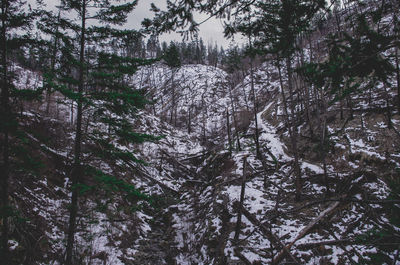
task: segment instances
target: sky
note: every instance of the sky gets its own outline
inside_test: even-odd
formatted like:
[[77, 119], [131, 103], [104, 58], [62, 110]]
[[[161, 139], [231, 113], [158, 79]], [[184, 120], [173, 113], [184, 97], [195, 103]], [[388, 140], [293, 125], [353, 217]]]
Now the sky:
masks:
[[[219, 48], [221, 46], [227, 48], [232, 41], [224, 38], [223, 33], [223, 22], [220, 20], [215, 18], [211, 18], [199, 26], [199, 35], [203, 40], [205, 44], [211, 43], [213, 46], [216, 42]], [[135, 29], [137, 30], [141, 28], [141, 23], [144, 18], [149, 18], [153, 17], [153, 12], [150, 11], [151, 2], [153, 3], [162, 10], [166, 8], [166, 0], [139, 0], [137, 6], [128, 17], [128, 22], [124, 25], [130, 29]], [[182, 41], [182, 36], [178, 33], [170, 33], [160, 36], [160, 41], [165, 41], [169, 43], [171, 41]], [[60, 0], [44, 0], [47, 8], [54, 9]], [[204, 14], [194, 14], [195, 19], [198, 23], [208, 18], [208, 16]], [[35, 6], [35, 0], [28, 0], [28, 3]], [[234, 40], [238, 43], [238, 37]]]
[[[200, 30], [199, 35], [203, 40], [205, 44], [211, 43], [214, 45], [216, 42], [218, 46], [222, 46], [225, 48], [229, 46], [230, 40], [224, 38], [223, 33], [223, 23], [219, 19], [211, 18], [200, 26]], [[166, 0], [139, 0], [138, 5], [129, 17], [126, 25], [135, 29], [139, 29], [144, 18], [149, 18], [153, 16], [153, 14], [150, 10], [151, 3], [153, 3], [162, 10], [166, 7]], [[164, 34], [160, 37], [160, 41], [164, 41], [168, 42], [173, 41], [181, 41], [182, 37], [177, 33], [172, 33], [168, 34]], [[197, 22], [201, 22], [207, 18], [207, 16], [203, 14], [195, 14], [195, 18]]]

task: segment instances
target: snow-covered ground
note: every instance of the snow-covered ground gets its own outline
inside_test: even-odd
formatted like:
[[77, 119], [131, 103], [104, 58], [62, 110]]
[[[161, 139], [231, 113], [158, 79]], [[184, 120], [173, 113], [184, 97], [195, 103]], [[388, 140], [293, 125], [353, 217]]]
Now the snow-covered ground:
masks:
[[[142, 191], [153, 196], [162, 198], [162, 209], [152, 210], [141, 208], [134, 214], [124, 212], [120, 217], [127, 220], [113, 223], [107, 213], [95, 211], [94, 198], [89, 198], [84, 208], [87, 215], [80, 224], [84, 229], [77, 234], [79, 253], [86, 253], [86, 263], [95, 264], [140, 264], [149, 255], [160, 252], [158, 262], [165, 263], [169, 254], [179, 264], [216, 264], [222, 252], [233, 265], [238, 259], [237, 250], [249, 261], [268, 265], [279, 250], [261, 230], [244, 216], [239, 242], [234, 242], [234, 229], [236, 221], [236, 212], [232, 207], [233, 202], [239, 200], [244, 158], [248, 162], [245, 172], [248, 176], [245, 195], [244, 207], [262, 223], [271, 224], [270, 229], [285, 245], [291, 243], [305, 227], [334, 203], [329, 201], [317, 203], [302, 208], [307, 203], [324, 199], [325, 187], [321, 179], [323, 172], [321, 161], [302, 154], [300, 161], [305, 201], [294, 201], [293, 159], [284, 126], [282, 103], [279, 81], [270, 77], [277, 72], [273, 66], [266, 63], [255, 71], [255, 91], [258, 109], [257, 117], [260, 145], [265, 158], [264, 164], [256, 157], [253, 137], [244, 137], [254, 134], [255, 124], [252, 113], [254, 105], [249, 76], [235, 87], [229, 87], [229, 75], [220, 69], [201, 65], [185, 65], [174, 71], [162, 65], [141, 68], [132, 80], [138, 88], [145, 89], [155, 102], [130, 120], [138, 132], [164, 137], [156, 142], [148, 142], [138, 145], [120, 145], [122, 149], [132, 151], [138, 159], [144, 160], [146, 164], [138, 165], [136, 172], [119, 161], [103, 161], [96, 166], [107, 172], [120, 174]], [[386, 168], [393, 168], [399, 165], [400, 156], [394, 150], [399, 147], [394, 143], [383, 142], [386, 136], [391, 134], [380, 115], [363, 116], [364, 128], [360, 130], [360, 118], [356, 118], [347, 125], [342, 134], [334, 134], [342, 127], [340, 122], [328, 124], [328, 130], [333, 136], [335, 154], [329, 157], [328, 172], [337, 178], [332, 185], [342, 195], [354, 200], [375, 199], [386, 199], [390, 191], [385, 179], [380, 176], [368, 177], [367, 170], [387, 161]], [[297, 248], [304, 243], [362, 237], [377, 226], [375, 222], [388, 223], [382, 206], [356, 203], [342, 203], [340, 208], [309, 233], [295, 242], [291, 249], [292, 254], [303, 264], [317, 264], [326, 261], [335, 264], [345, 264], [361, 262], [361, 258], [380, 251], [376, 247], [354, 244], [350, 246], [334, 245], [318, 249]], [[49, 251], [55, 256], [62, 254], [69, 192], [67, 175], [60, 171], [61, 184], [55, 184], [52, 176], [44, 174], [39, 181], [35, 182], [36, 190], [28, 186], [19, 189], [18, 194], [24, 200], [36, 201], [29, 214], [40, 215], [39, 219], [47, 223], [46, 238], [53, 243]], [[228, 153], [227, 112], [234, 132], [233, 108], [237, 113], [237, 118], [241, 123], [240, 136], [242, 150], [238, 150], [235, 142], [232, 153]], [[71, 158], [72, 144], [52, 146], [51, 142], [40, 146], [47, 152], [61, 156], [67, 161]], [[57, 125], [69, 122], [75, 111], [69, 106], [61, 105], [56, 118], [52, 119], [55, 138]], [[38, 112], [24, 111], [23, 116], [30, 121], [40, 118]], [[21, 70], [21, 86], [31, 80], [30, 74]], [[69, 142], [73, 140], [73, 132], [71, 128], [65, 133]], [[382, 214], [375, 220], [370, 218], [370, 211]], [[399, 117], [393, 117], [394, 126], [399, 126]], [[16, 250], [21, 243], [13, 240], [12, 243]], [[306, 127], [303, 123], [299, 131], [300, 135]], [[96, 128], [97, 124], [91, 123], [88, 128]], [[346, 194], [341, 193], [340, 189], [346, 190]], [[118, 203], [110, 207], [118, 208]]]

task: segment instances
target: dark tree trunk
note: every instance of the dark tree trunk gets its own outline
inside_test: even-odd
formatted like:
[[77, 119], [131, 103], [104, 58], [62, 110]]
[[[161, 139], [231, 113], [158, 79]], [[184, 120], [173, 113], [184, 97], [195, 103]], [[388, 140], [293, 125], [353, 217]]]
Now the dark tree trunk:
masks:
[[[250, 59], [250, 74], [251, 88], [253, 100], [253, 111], [255, 122], [255, 136], [256, 154], [258, 159], [261, 159], [261, 155], [260, 151], [259, 140], [258, 119], [257, 118], [258, 106], [255, 92], [254, 83], [254, 77], [253, 60], [253, 56], [251, 56]], [[251, 46], [250, 36], [249, 38], [250, 48]]]
[[188, 112], [188, 134], [191, 134], [191, 113], [192, 107], [189, 107]]
[[232, 82], [228, 84], [229, 88], [229, 90], [230, 100], [233, 118], [235, 129], [235, 133], [237, 142], [237, 146], [239, 151], [241, 150], [240, 139], [239, 135], [238, 124], [237, 122], [235, 108], [233, 100], [233, 96], [232, 91], [233, 84]]
[[295, 103], [293, 99], [292, 74], [291, 62], [289, 56], [286, 59], [286, 64], [288, 75], [288, 83], [290, 106], [291, 110], [291, 114], [289, 116], [288, 109], [287, 98], [286, 98], [284, 90], [282, 74], [279, 59], [277, 64], [282, 93], [282, 97], [284, 105], [285, 116], [288, 129], [291, 141], [292, 150], [294, 155], [294, 167], [295, 179], [296, 199], [299, 200], [301, 196], [301, 191], [302, 187], [301, 180], [301, 172], [299, 164], [299, 160], [297, 142], [297, 128], [295, 120]]
[[247, 157], [244, 157], [243, 164], [243, 171], [241, 188], [240, 201], [240, 208], [238, 208], [238, 213], [236, 226], [235, 231], [234, 240], [236, 243], [239, 239], [241, 223], [242, 215], [241, 209], [244, 203], [245, 194], [246, 180], [246, 169]]
[[288, 75], [288, 81], [289, 95], [291, 110], [291, 114], [290, 123], [292, 127], [292, 132], [291, 139], [293, 151], [294, 152], [295, 164], [294, 163], [296, 179], [295, 181], [296, 189], [296, 199], [300, 199], [301, 189], [301, 173], [299, 163], [299, 157], [297, 143], [298, 136], [297, 136], [296, 113], [296, 106], [295, 102], [293, 98], [294, 93], [293, 88], [293, 74], [292, 69], [291, 60], [288, 56], [286, 59], [286, 64]]
[[[384, 92], [386, 103], [386, 107], [387, 121], [387, 125], [389, 129], [392, 129], [393, 126], [392, 121], [392, 115], [390, 105], [389, 94], [386, 88], [386, 85], [383, 86]], [[362, 116], [362, 113], [361, 114]]]
[[2, 54], [1, 61], [2, 73], [1, 108], [1, 115], [3, 116], [1, 122], [5, 125], [3, 129], [3, 135], [2, 152], [3, 158], [1, 172], [2, 172], [1, 183], [2, 190], [1, 195], [1, 212], [0, 212], [2, 219], [2, 235], [0, 249], [1, 254], [0, 258], [3, 264], [8, 264], [9, 257], [8, 241], [9, 225], [8, 221], [9, 211], [9, 201], [8, 197], [9, 189], [8, 191], [9, 181], [9, 117], [10, 119], [9, 110], [9, 91], [8, 82], [7, 59], [6, 23], [8, 12], [8, 1], [4, 0], [1, 6], [2, 17], [1, 44], [1, 50]]
[[229, 116], [229, 111], [230, 110], [226, 109], [226, 120], [227, 132], [228, 140], [229, 148], [229, 152], [233, 151], [232, 150], [232, 145], [231, 134], [231, 130]]
[[400, 115], [400, 75], [399, 58], [398, 50], [399, 50], [396, 46], [395, 51], [395, 56], [396, 70], [397, 88], [397, 104], [398, 112]]
[[[55, 34], [52, 50], [51, 64], [50, 67], [51, 75], [53, 75], [55, 70], [55, 65], [57, 53], [58, 41], [59, 41], [58, 34], [58, 24], [60, 20], [60, 11], [59, 11], [57, 20], [57, 24], [55, 28], [56, 36]], [[47, 87], [46, 100], [46, 114], [49, 114], [50, 109], [51, 93], [51, 86]]]
[[71, 185], [72, 193], [70, 210], [69, 225], [67, 235], [66, 260], [65, 265], [73, 265], [73, 257], [74, 239], [76, 228], [76, 220], [78, 209], [78, 192], [77, 184], [79, 184], [80, 179], [79, 179], [82, 172], [81, 169], [81, 163], [80, 159], [81, 155], [82, 129], [82, 101], [84, 82], [84, 75], [85, 69], [84, 65], [85, 61], [85, 40], [86, 14], [86, 0], [83, 0], [82, 2], [80, 47], [80, 56], [79, 79], [78, 91], [79, 97], [77, 101], [77, 110], [76, 133], [75, 141], [74, 146], [74, 161], [71, 172]]

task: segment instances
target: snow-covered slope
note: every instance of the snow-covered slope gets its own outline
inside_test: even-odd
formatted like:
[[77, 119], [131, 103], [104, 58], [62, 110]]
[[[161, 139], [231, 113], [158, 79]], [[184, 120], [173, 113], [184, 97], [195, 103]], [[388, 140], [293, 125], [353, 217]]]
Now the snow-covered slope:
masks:
[[[146, 67], [137, 72], [134, 78], [135, 84], [138, 88], [146, 89], [151, 97], [155, 102], [150, 108], [153, 113], [164, 121], [168, 122], [174, 126], [193, 134], [199, 139], [211, 142], [214, 144], [219, 144], [225, 140], [226, 134], [227, 114], [232, 123], [232, 116], [235, 112], [237, 125], [239, 130], [245, 130], [249, 124], [253, 108], [253, 96], [251, 92], [250, 80], [248, 76], [239, 86], [232, 87], [228, 74], [221, 69], [209, 66], [199, 65], [184, 65], [177, 69], [171, 69], [161, 64]], [[269, 69], [262, 68], [255, 72], [255, 87], [256, 97], [260, 108], [268, 97], [270, 93], [266, 73]]]
[[[370, 256], [379, 253], [393, 259], [396, 251], [366, 244], [361, 240], [380, 228], [389, 225], [390, 211], [383, 204], [363, 203], [386, 199], [391, 192], [388, 179], [396, 177], [395, 168], [400, 166], [399, 145], [396, 132], [387, 128], [385, 115], [380, 112], [362, 112], [367, 106], [367, 99], [357, 96], [353, 98], [355, 112], [353, 120], [340, 120], [337, 103], [330, 106], [331, 115], [328, 124], [332, 145], [327, 161], [330, 185], [336, 196], [325, 198], [325, 186], [322, 180], [323, 166], [315, 150], [319, 146], [308, 137], [308, 127], [303, 120], [299, 125], [300, 166], [302, 174], [303, 201], [296, 201], [293, 171], [293, 155], [285, 122], [280, 84], [276, 67], [266, 62], [254, 71], [254, 85], [258, 111], [257, 116], [263, 160], [256, 157], [253, 135], [255, 127], [250, 75], [234, 88], [230, 84], [229, 75], [220, 69], [199, 65], [185, 65], [178, 69], [172, 70], [160, 64], [142, 68], [132, 80], [138, 88], [146, 89], [154, 104], [130, 119], [137, 131], [163, 137], [160, 141], [121, 147], [132, 152], [147, 163], [139, 165], [126, 165], [120, 161], [104, 160], [91, 160], [91, 156], [85, 156], [85, 162], [124, 179], [155, 199], [151, 205], [141, 204], [135, 212], [125, 209], [124, 199], [119, 197], [110, 202], [106, 211], [98, 206], [107, 200], [100, 194], [83, 194], [80, 206], [81, 212], [76, 253], [80, 255], [82, 264], [244, 264], [270, 264], [282, 249], [280, 243], [289, 246], [307, 226], [323, 214], [320, 222], [291, 246], [290, 251], [299, 264], [344, 264], [372, 262]], [[12, 241], [15, 253], [20, 252], [25, 239], [18, 234], [22, 231], [33, 231], [30, 240], [41, 237], [41, 257], [32, 256], [32, 260], [39, 260], [41, 264], [59, 264], [64, 252], [64, 233], [68, 219], [69, 187], [68, 172], [72, 155], [73, 127], [69, 125], [75, 108], [56, 104], [61, 95], [52, 96], [52, 118], [46, 117], [44, 105], [26, 109], [24, 113], [24, 125], [30, 132], [31, 146], [45, 162], [47, 167], [36, 177], [16, 178], [12, 198], [20, 212], [31, 221], [23, 225], [18, 225]], [[234, 240], [237, 215], [234, 203], [240, 199], [243, 173], [247, 177], [243, 206], [259, 223], [242, 216], [241, 232], [238, 241]], [[227, 115], [233, 135], [240, 137], [240, 151], [235, 141], [231, 153], [228, 148]], [[385, 107], [380, 87], [373, 94], [376, 107]], [[396, 111], [392, 118], [394, 128], [399, 132], [400, 118]], [[21, 76], [25, 76], [19, 84], [27, 83], [28, 71], [21, 70]], [[320, 241], [332, 242], [326, 245], [309, 246]], [[312, 119], [316, 128], [320, 120], [313, 114]], [[299, 116], [303, 115], [302, 106], [298, 106]], [[88, 122], [88, 130], [97, 125]], [[269, 232], [259, 227], [261, 223]], [[279, 240], [277, 244], [271, 234]], [[91, 147], [88, 141], [85, 148]]]

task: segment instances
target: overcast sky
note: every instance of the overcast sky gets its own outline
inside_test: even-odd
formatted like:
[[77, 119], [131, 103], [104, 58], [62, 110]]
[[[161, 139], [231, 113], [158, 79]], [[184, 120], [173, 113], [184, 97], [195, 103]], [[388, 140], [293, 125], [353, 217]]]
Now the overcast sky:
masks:
[[[211, 18], [200, 26], [199, 38], [200, 36], [206, 44], [210, 42], [213, 44], [216, 42], [218, 46], [228, 47], [230, 40], [225, 39], [223, 35], [223, 23], [217, 19]], [[166, 6], [166, 0], [139, 0], [138, 6], [132, 13], [129, 17], [128, 21], [127, 26], [137, 29], [139, 29], [144, 18], [149, 18], [153, 16], [153, 14], [150, 10], [150, 6], [152, 2], [161, 9], [164, 9]], [[165, 34], [160, 37], [160, 41], [166, 41], [168, 42], [172, 40], [177, 41], [181, 41], [183, 37], [176, 33], [172, 33], [170, 34]], [[196, 14], [195, 18], [197, 22], [200, 22], [207, 18], [207, 16], [203, 14]]]
[[[219, 19], [211, 18], [201, 25], [199, 35], [203, 40], [205, 44], [211, 43], [214, 45], [216, 42], [218, 46], [228, 47], [231, 40], [225, 39], [223, 35], [223, 23]], [[149, 18], [153, 17], [153, 12], [150, 11], [151, 2], [161, 9], [165, 9], [166, 5], [166, 0], [139, 0], [137, 6], [129, 16], [127, 24], [125, 26], [128, 28], [137, 30], [141, 28], [141, 23], [144, 18]], [[164, 34], [160, 37], [160, 41], [165, 41], [170, 42], [171, 40], [176, 41], [181, 41], [182, 39], [181, 35], [177, 33], [172, 33], [168, 34]], [[59, 0], [45, 0], [47, 8], [54, 9], [57, 4], [59, 4]], [[209, 17], [204, 14], [196, 14], [194, 15], [196, 22], [200, 22]], [[35, 0], [28, 0], [28, 4], [29, 3], [35, 6]], [[238, 42], [238, 39], [234, 40]]]

